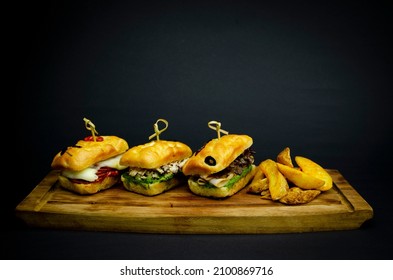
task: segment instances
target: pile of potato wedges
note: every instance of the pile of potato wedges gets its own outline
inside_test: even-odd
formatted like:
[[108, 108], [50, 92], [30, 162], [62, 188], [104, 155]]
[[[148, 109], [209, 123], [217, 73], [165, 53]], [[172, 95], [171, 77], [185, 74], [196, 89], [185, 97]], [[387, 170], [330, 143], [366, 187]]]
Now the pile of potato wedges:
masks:
[[313, 200], [322, 192], [327, 191], [333, 187], [333, 181], [331, 176], [322, 166], [310, 159], [302, 156], [295, 156], [295, 165], [292, 160], [290, 148], [286, 146], [277, 156], [276, 160], [266, 159], [259, 164], [252, 180], [247, 187], [247, 193], [261, 195], [261, 198], [280, 202], [289, 205], [295, 205], [307, 203]]

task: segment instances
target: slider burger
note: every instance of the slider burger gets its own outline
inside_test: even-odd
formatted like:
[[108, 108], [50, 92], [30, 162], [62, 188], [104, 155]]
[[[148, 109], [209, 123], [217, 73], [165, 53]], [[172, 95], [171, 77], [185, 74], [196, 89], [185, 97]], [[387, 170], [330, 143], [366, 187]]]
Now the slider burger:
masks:
[[213, 128], [212, 126], [217, 125], [218, 138], [212, 139], [191, 157], [183, 166], [182, 171], [186, 176], [189, 176], [188, 182], [189, 188], [193, 193], [201, 196], [215, 198], [221, 198], [230, 197], [245, 187], [250, 181], [255, 174], [254, 153], [250, 148], [253, 143], [253, 139], [247, 135], [228, 134], [220, 137], [220, 132], [229, 133], [220, 129], [221, 124], [216, 121], [209, 122], [209, 127]]
[[[181, 169], [185, 162], [192, 154], [191, 148], [182, 142], [162, 140], [159, 139], [159, 134], [168, 127], [168, 121], [160, 119], [154, 124], [155, 133], [148, 138], [151, 139], [157, 135], [157, 139], [147, 143], [130, 148], [120, 159], [120, 164], [129, 167], [128, 171], [122, 174], [121, 179], [126, 190], [148, 196], [154, 196], [160, 194], [186, 182], [186, 177], [182, 174]], [[158, 122], [163, 122], [167, 125], [164, 129], [158, 130]]]
[[52, 169], [61, 170], [58, 180], [61, 186], [66, 189], [79, 194], [94, 194], [102, 190], [108, 189], [120, 181], [120, 175], [127, 166], [122, 166], [119, 162], [122, 155], [129, 147], [127, 142], [123, 139], [116, 136], [98, 136], [94, 126], [88, 119], [84, 118], [87, 129], [92, 130], [92, 136], [88, 136], [83, 139], [78, 141], [75, 145], [68, 147], [64, 150], [56, 154], [51, 164]]

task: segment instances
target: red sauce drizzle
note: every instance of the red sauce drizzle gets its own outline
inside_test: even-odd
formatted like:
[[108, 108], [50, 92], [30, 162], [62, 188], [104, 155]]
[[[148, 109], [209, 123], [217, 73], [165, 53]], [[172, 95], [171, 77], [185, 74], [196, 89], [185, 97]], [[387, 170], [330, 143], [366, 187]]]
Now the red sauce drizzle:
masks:
[[[105, 140], [104, 139], [102, 136], [96, 136], [95, 138], [97, 142], [101, 142]], [[84, 141], [94, 141], [93, 136], [88, 136], [84, 138]]]

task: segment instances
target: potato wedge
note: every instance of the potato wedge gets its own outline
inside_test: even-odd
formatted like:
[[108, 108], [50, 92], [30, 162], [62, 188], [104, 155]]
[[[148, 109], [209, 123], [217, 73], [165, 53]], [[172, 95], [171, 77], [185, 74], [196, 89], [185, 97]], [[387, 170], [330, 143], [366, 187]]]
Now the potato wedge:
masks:
[[291, 157], [290, 152], [290, 148], [288, 147], [284, 148], [277, 156], [276, 162], [292, 167], [294, 167]]
[[324, 191], [326, 191], [332, 188], [333, 184], [333, 182], [332, 178], [328, 172], [322, 167], [318, 164], [310, 159], [301, 156], [297, 156], [296, 155], [295, 160], [297, 164], [305, 174], [307, 174], [322, 180], [324, 181], [324, 183], [319, 189], [319, 190]]
[[321, 179], [315, 177], [311, 175], [307, 174], [300, 170], [295, 168], [291, 167], [278, 163], [277, 164], [278, 169], [285, 177], [285, 178], [292, 182], [295, 185], [303, 189], [315, 189], [319, 190], [325, 183], [325, 181]]
[[257, 166], [256, 171], [255, 169], [255, 173], [251, 181], [250, 186], [253, 183], [257, 182], [263, 179], [264, 178], [266, 178], [261, 168], [259, 167], [261, 166]]
[[294, 187], [290, 188], [286, 196], [285, 196], [279, 200], [282, 203], [290, 205], [295, 205], [308, 203], [318, 196], [321, 192], [320, 190], [304, 190], [298, 187]]
[[271, 195], [269, 189], [265, 190], [264, 189], [261, 193], [261, 198], [264, 199], [268, 200], [272, 200]]
[[259, 165], [258, 167], [254, 169], [256, 170], [254, 176], [248, 186], [246, 191], [247, 193], [256, 194], [261, 194], [263, 190], [268, 190], [269, 186], [268, 185], [268, 181], [267, 179]]
[[269, 186], [269, 190], [272, 200], [278, 200], [286, 195], [289, 189], [289, 186], [287, 181], [284, 176], [280, 173], [277, 167], [277, 163], [274, 161], [270, 159], [265, 159], [260, 165], [260, 167], [267, 178]]

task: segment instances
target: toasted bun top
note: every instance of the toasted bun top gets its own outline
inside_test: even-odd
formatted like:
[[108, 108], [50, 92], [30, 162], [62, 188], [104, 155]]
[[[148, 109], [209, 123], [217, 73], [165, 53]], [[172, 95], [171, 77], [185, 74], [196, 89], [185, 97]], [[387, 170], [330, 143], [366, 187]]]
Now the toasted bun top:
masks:
[[249, 135], [244, 135], [228, 134], [230, 135], [225, 135], [218, 139], [218, 138], [210, 140], [201, 150], [193, 155], [183, 166], [182, 170], [185, 175], [207, 175], [219, 172], [227, 167], [240, 155], [253, 144], [253, 140]]
[[190, 147], [183, 143], [175, 141], [157, 140], [141, 145], [135, 146], [131, 148], [121, 157], [120, 162], [121, 165], [150, 169], [154, 169], [166, 164], [176, 161], [188, 158], [192, 155], [192, 151]]
[[99, 136], [103, 138], [103, 141], [91, 141], [79, 140], [74, 146], [68, 147], [66, 151], [62, 151], [57, 154], [54, 158], [51, 165], [53, 169], [80, 171], [96, 163], [110, 158], [118, 155], [125, 152], [129, 147], [127, 142], [123, 139], [116, 136]]

